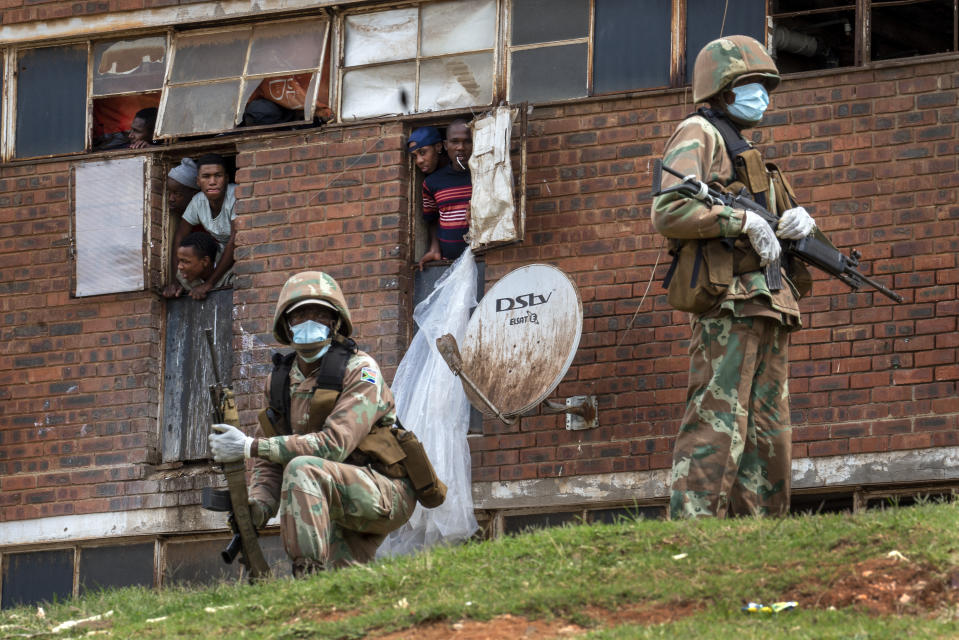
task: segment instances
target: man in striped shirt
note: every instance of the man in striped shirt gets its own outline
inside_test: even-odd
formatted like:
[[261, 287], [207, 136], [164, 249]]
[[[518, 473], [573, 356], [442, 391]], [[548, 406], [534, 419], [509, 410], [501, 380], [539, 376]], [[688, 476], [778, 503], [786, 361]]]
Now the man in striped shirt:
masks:
[[471, 131], [467, 121], [458, 118], [448, 126], [444, 144], [450, 163], [427, 176], [423, 183], [422, 197], [424, 219], [429, 226], [430, 246], [418, 264], [421, 270], [426, 262], [441, 260], [455, 260], [468, 245], [463, 237], [469, 228], [472, 187], [468, 164], [472, 151]]

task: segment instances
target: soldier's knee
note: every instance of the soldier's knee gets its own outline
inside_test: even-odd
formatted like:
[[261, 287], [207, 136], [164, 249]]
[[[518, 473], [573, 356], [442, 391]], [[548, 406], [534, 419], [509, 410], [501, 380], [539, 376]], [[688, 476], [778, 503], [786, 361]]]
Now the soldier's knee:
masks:
[[284, 468], [283, 477], [283, 482], [284, 486], [301, 484], [305, 480], [315, 479], [317, 472], [323, 470], [324, 459], [310, 456], [299, 456], [288, 462]]

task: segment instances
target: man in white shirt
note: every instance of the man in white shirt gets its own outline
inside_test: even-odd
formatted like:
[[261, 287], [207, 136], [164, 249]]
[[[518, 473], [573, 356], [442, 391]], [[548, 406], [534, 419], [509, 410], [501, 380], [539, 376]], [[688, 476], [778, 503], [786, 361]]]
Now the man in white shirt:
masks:
[[[207, 154], [197, 159], [197, 184], [200, 190], [189, 203], [179, 223], [175, 234], [173, 246], [178, 247], [194, 225], [199, 224], [216, 239], [219, 249], [213, 273], [206, 281], [190, 291], [191, 299], [203, 300], [216, 283], [220, 282], [233, 266], [234, 262], [235, 228], [235, 184], [228, 184], [228, 178], [223, 158], [215, 154]], [[164, 297], [176, 297], [175, 274], [171, 274], [170, 283], [164, 291]]]

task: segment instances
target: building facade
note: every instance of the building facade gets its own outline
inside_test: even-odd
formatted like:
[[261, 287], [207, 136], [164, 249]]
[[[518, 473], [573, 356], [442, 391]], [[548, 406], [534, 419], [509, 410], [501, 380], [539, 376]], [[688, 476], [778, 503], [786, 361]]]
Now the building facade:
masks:
[[[649, 218], [652, 167], [677, 123], [694, 110], [688, 79], [696, 51], [721, 33], [747, 33], [768, 43], [785, 75], [763, 125], [749, 133], [767, 158], [781, 167], [820, 226], [842, 251], [860, 250], [865, 271], [906, 298], [900, 306], [869, 290], [855, 292], [817, 272], [812, 295], [802, 303], [804, 329], [790, 338], [795, 504], [849, 501], [858, 508], [879, 497], [917, 491], [947, 492], [959, 479], [957, 325], [959, 50], [953, 3], [818, 2], [811, 0], [752, 2], [565, 0], [471, 0], [399, 3], [115, 0], [83, 3], [1, 0], [2, 101], [0, 107], [0, 596], [3, 606], [65, 596], [103, 585], [166, 584], [229, 574], [216, 553], [226, 537], [223, 519], [199, 508], [199, 489], [220, 482], [205, 456], [204, 378], [186, 379], [208, 364], [198, 329], [214, 327], [220, 368], [236, 390], [243, 429], [253, 430], [270, 366], [272, 312], [282, 282], [299, 269], [325, 270], [341, 283], [352, 311], [357, 342], [392, 375], [413, 334], [412, 311], [423, 239], [416, 172], [404, 147], [412, 128], [477, 115], [500, 103], [524, 106], [524, 127], [514, 126], [513, 176], [526, 184], [523, 240], [482, 253], [486, 288], [517, 266], [555, 264], [577, 283], [585, 317], [579, 350], [556, 395], [597, 397], [598, 427], [568, 431], [561, 416], [535, 413], [509, 426], [488, 418], [470, 435], [474, 502], [489, 535], [578, 518], [603, 519], [631, 511], [657, 515], [665, 504], [672, 444], [684, 406], [689, 329], [686, 315], [669, 309], [661, 283], [670, 259]], [[230, 157], [237, 190], [236, 282], [201, 304], [163, 299], [173, 227], [165, 186], [166, 172], [182, 158], [209, 151]], [[157, 105], [157, 146], [134, 150], [98, 150], [98, 142], [131, 106]], [[256, 91], [275, 100], [299, 94], [299, 109], [282, 125], [239, 124]], [[265, 544], [274, 561], [283, 556], [274, 535]], [[935, 24], [938, 40], [911, 27]]]

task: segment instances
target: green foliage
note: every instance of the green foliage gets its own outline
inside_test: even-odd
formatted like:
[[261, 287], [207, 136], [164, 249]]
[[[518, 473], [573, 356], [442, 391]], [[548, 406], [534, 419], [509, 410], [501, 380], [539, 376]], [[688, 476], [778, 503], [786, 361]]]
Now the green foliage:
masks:
[[[111, 637], [143, 640], [175, 638], [355, 638], [432, 621], [485, 620], [507, 613], [531, 618], [560, 619], [591, 628], [586, 637], [599, 639], [676, 637], [755, 638], [819, 638], [946, 637], [959, 633], [954, 611], [930, 612], [904, 607], [905, 616], [870, 616], [853, 609], [828, 611], [800, 601], [798, 610], [772, 615], [744, 615], [739, 609], [747, 601], [774, 602], [809, 585], [829, 585], [856, 563], [895, 551], [948, 577], [959, 564], [959, 509], [955, 504], [926, 504], [909, 507], [892, 506], [860, 515], [805, 515], [781, 519], [696, 520], [679, 522], [624, 520], [608, 525], [576, 525], [467, 544], [315, 576], [304, 580], [275, 580], [254, 585], [226, 584], [197, 589], [122, 589], [89, 594], [76, 600], [49, 605], [44, 618], [37, 618], [35, 607], [0, 611], [0, 638], [44, 633], [60, 622], [114, 611], [102, 626]], [[694, 604], [692, 612], [676, 621], [657, 625], [609, 625], [583, 611], [588, 605], [614, 611], [627, 606], [666, 610], [681, 604]]]

